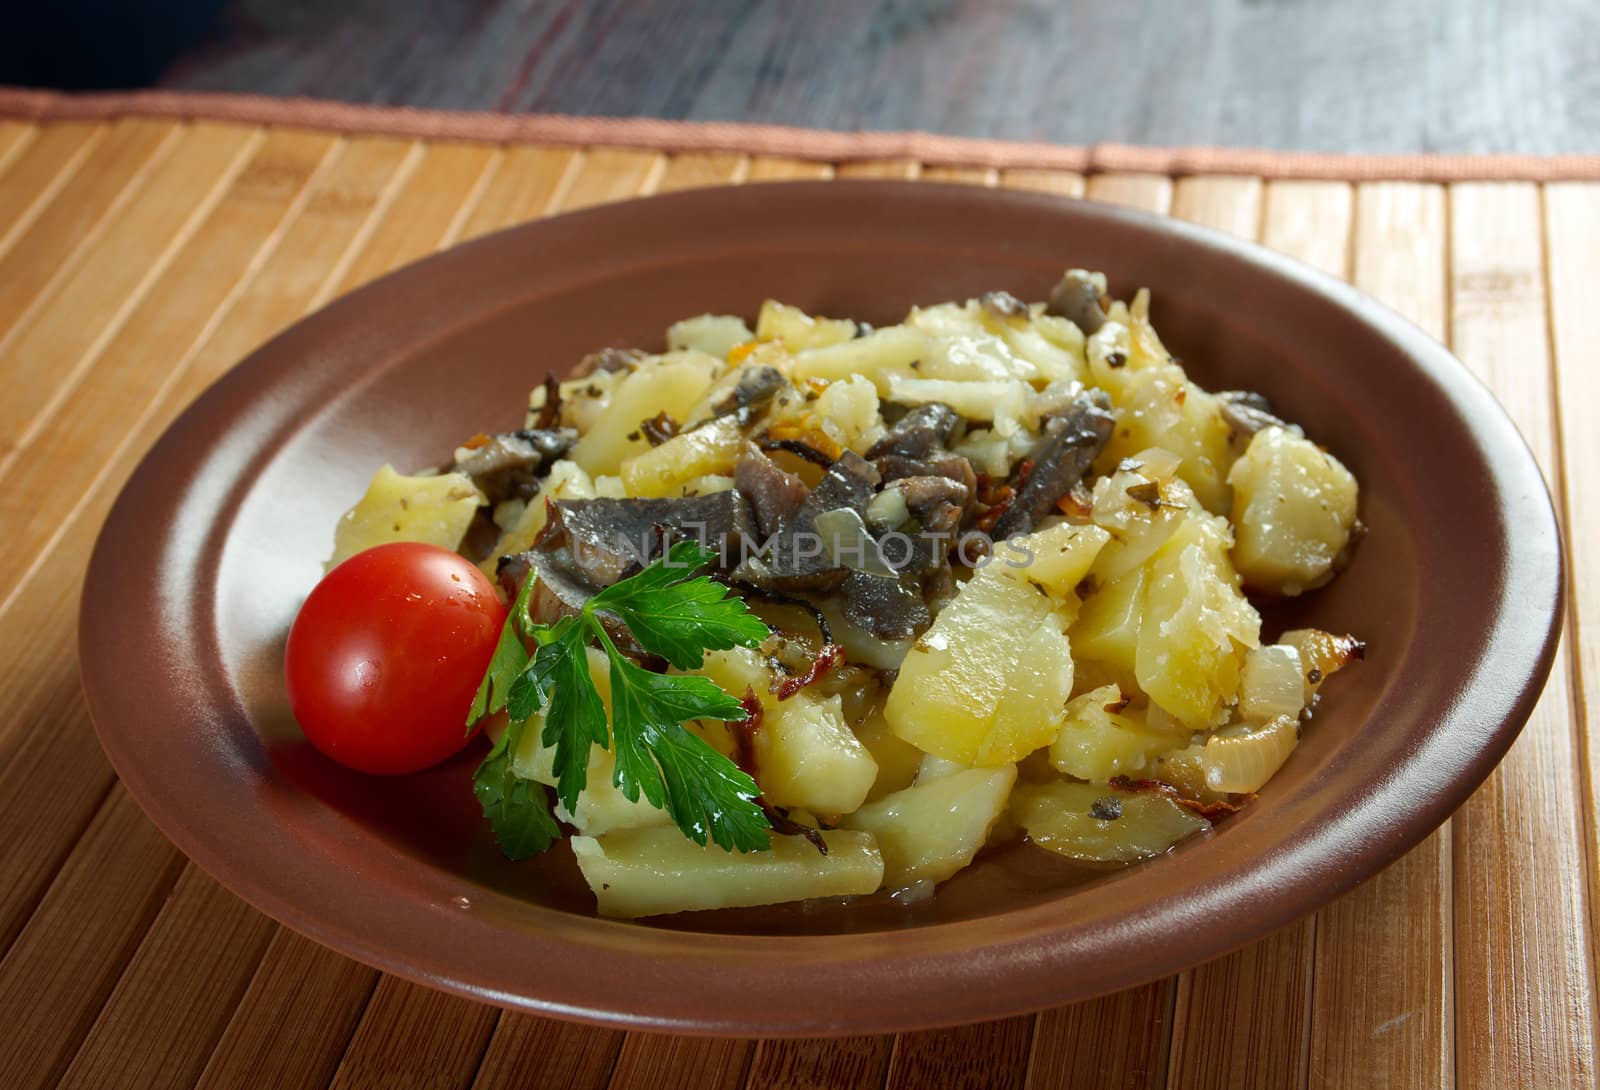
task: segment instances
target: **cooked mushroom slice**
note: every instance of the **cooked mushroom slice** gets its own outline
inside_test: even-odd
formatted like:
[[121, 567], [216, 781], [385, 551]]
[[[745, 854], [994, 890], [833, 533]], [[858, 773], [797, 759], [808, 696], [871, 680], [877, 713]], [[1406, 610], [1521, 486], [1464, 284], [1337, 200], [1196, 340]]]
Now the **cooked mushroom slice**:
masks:
[[745, 497], [751, 507], [756, 528], [763, 538], [777, 534], [797, 513], [811, 491], [799, 477], [783, 470], [752, 443], [748, 443], [736, 464], [734, 474], [735, 486]]
[[852, 570], [840, 586], [839, 593], [844, 615], [850, 622], [873, 636], [883, 640], [900, 640], [916, 636], [931, 623], [931, 615], [915, 581], [907, 577], [891, 578]]
[[[528, 601], [528, 614], [536, 624], [551, 625], [565, 617], [576, 615], [599, 588], [586, 582], [569, 568], [570, 555], [562, 551], [535, 550], [500, 558], [497, 576], [508, 597], [514, 601], [526, 579], [531, 576], [537, 579]], [[626, 626], [601, 614], [601, 620], [612, 640], [624, 653], [647, 662], [652, 658], [639, 646]]]
[[733, 389], [711, 408], [715, 418], [736, 413], [740, 414], [740, 423], [747, 423], [755, 408], [771, 400], [789, 381], [779, 371], [769, 366], [756, 366], [743, 369]]
[[470, 477], [491, 505], [510, 499], [531, 499], [539, 490], [541, 481], [553, 463], [565, 455], [577, 441], [577, 433], [570, 429], [529, 429], [494, 436], [470, 449], [454, 463], [454, 470]]
[[1232, 438], [1248, 440], [1255, 433], [1269, 426], [1289, 426], [1274, 413], [1271, 404], [1265, 396], [1251, 391], [1220, 391], [1214, 395], [1218, 399], [1220, 414], [1230, 430]]
[[898, 479], [886, 484], [873, 505], [893, 510], [903, 507], [907, 518], [902, 525], [889, 528], [896, 536], [883, 535], [879, 549], [886, 562], [901, 574], [923, 575], [931, 573], [947, 564], [950, 551], [956, 544], [963, 515], [972, 498], [973, 490], [962, 483], [945, 476], [918, 476]]
[[964, 456], [952, 453], [937, 453], [925, 459], [912, 458], [894, 454], [886, 455], [876, 460], [875, 464], [885, 482], [909, 478], [928, 477], [938, 477], [945, 478], [964, 487], [967, 494], [967, 506], [976, 498], [977, 476], [970, 461]]
[[1109, 398], [1103, 391], [1093, 390], [1082, 395], [1070, 408], [1050, 417], [1044, 422], [1041, 441], [1014, 484], [1015, 497], [996, 523], [993, 535], [999, 540], [1029, 532], [1085, 474], [1110, 437], [1114, 424]]
[[1045, 313], [1069, 319], [1086, 335], [1091, 335], [1098, 331], [1107, 318], [1101, 303], [1103, 284], [1097, 281], [1094, 275], [1080, 268], [1067, 271], [1051, 293]]
[[608, 586], [661, 554], [663, 535], [695, 539], [733, 562], [742, 555], [744, 543], [755, 537], [749, 505], [735, 489], [675, 499], [619, 499], [605, 498], [556, 501], [551, 520], [535, 545], [540, 551], [569, 553], [568, 569], [596, 586]]
[[781, 531], [770, 542], [771, 547], [767, 556], [748, 560], [735, 575], [741, 580], [782, 590], [823, 589], [838, 585], [845, 571], [831, 554], [815, 523], [818, 516], [841, 508], [863, 513], [882, 479], [875, 468], [853, 452], [846, 450], [825, 474]]
[[893, 425], [885, 435], [867, 450], [866, 457], [872, 459], [893, 455], [916, 459], [924, 459], [941, 450], [953, 439], [962, 422], [961, 417], [951, 406], [937, 401], [910, 409]]
[[1011, 293], [1002, 290], [987, 292], [979, 297], [979, 303], [986, 312], [998, 318], [1009, 318], [1026, 317], [1029, 313], [1028, 306]]
[[642, 350], [607, 347], [584, 356], [573, 369], [569, 378], [574, 379], [584, 378], [596, 373], [630, 370], [647, 356]]

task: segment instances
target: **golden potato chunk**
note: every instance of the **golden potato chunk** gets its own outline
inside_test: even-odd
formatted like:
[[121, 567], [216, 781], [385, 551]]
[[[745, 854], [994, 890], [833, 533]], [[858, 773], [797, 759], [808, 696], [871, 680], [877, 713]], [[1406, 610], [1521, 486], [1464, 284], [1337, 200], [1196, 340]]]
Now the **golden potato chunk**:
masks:
[[689, 482], [710, 475], [725, 475], [731, 473], [745, 441], [736, 418], [728, 416], [674, 437], [656, 447], [648, 449], [623, 461], [620, 468], [621, 481], [629, 497], [649, 498], [681, 495]]
[[1034, 843], [1068, 858], [1093, 862], [1131, 862], [1162, 854], [1182, 840], [1211, 826], [1208, 821], [1160, 794], [1119, 791], [1102, 785], [1062, 782], [1019, 786], [1012, 795], [1012, 813]]
[[840, 696], [821, 696], [808, 688], [781, 702], [768, 690], [773, 676], [754, 651], [746, 648], [709, 652], [698, 672], [712, 679], [726, 691], [737, 696], [753, 691], [763, 706], [762, 722], [753, 737], [755, 776], [767, 800], [775, 806], [798, 807], [820, 814], [843, 814], [859, 808], [878, 777], [878, 766], [872, 755], [845, 722]]
[[702, 352], [682, 351], [643, 361], [635, 371], [616, 384], [605, 412], [596, 418], [571, 452], [570, 458], [591, 475], [615, 474], [625, 458], [650, 450], [648, 442], [640, 433], [640, 424], [664, 412], [682, 423], [707, 389], [723, 366], [717, 359]]
[[1324, 584], [1333, 577], [1341, 553], [1347, 548], [1357, 516], [1358, 492], [1356, 480], [1338, 460], [1293, 430], [1274, 426], [1256, 432], [1243, 456], [1233, 465], [1228, 479], [1234, 490], [1232, 516], [1235, 527], [1234, 564], [1249, 586], [1290, 597]]
[[1156, 728], [1148, 724], [1141, 713], [1126, 707], [1127, 702], [1117, 685], [1106, 685], [1074, 698], [1067, 706], [1066, 718], [1050, 750], [1051, 764], [1060, 771], [1078, 779], [1105, 782], [1116, 776], [1140, 777], [1161, 753], [1187, 745], [1192, 735], [1188, 731]]
[[1072, 685], [1073, 663], [1063, 621], [1048, 595], [998, 572], [992, 563], [967, 582], [907, 655], [886, 703], [885, 716], [897, 735], [925, 751], [970, 766], [1011, 764], [1054, 739]]
[[743, 854], [727, 852], [715, 845], [702, 847], [684, 837], [675, 826], [617, 831], [600, 838], [577, 836], [571, 842], [580, 870], [595, 896], [601, 916], [631, 918], [687, 911], [768, 904], [816, 898], [867, 894], [878, 890], [883, 878], [883, 859], [870, 833], [839, 829], [820, 833], [828, 849], [826, 856], [804, 837], [773, 835], [770, 850]]
[[799, 308], [768, 299], [763, 304], [759, 313], [755, 335], [761, 341], [779, 340], [791, 352], [824, 347], [852, 340], [857, 335], [857, 325], [851, 320], [812, 316]]
[[1191, 729], [1208, 729], [1226, 722], [1237, 696], [1245, 654], [1259, 643], [1260, 616], [1240, 592], [1227, 558], [1228, 533], [1226, 521], [1197, 511], [1151, 561], [1136, 649], [1135, 674], [1141, 689], [1160, 707]]
[[1004, 810], [1017, 773], [1014, 765], [990, 769], [962, 769], [927, 780], [867, 805], [844, 819], [844, 826], [872, 833], [884, 859], [883, 884], [888, 889], [900, 889], [920, 881], [942, 882], [969, 864]]
[[469, 477], [456, 473], [412, 477], [400, 475], [387, 463], [376, 472], [361, 500], [343, 515], [336, 526], [334, 551], [326, 565], [329, 569], [359, 552], [386, 543], [402, 541], [426, 543], [450, 550], [456, 550], [483, 499]]

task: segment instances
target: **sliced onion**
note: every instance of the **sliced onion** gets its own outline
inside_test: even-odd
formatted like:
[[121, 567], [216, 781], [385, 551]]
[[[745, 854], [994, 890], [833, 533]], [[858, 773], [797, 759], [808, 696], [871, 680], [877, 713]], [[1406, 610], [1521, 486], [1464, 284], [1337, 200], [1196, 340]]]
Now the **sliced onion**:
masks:
[[850, 508], [838, 508], [816, 515], [813, 526], [836, 565], [868, 574], [894, 578], [898, 574], [883, 557], [878, 543], [868, 529], [860, 513]]
[[1252, 648], [1247, 655], [1241, 677], [1239, 708], [1241, 718], [1248, 723], [1266, 723], [1281, 716], [1298, 717], [1304, 705], [1303, 672], [1299, 650], [1288, 643]]
[[1207, 786], [1212, 790], [1230, 793], [1252, 793], [1259, 790], [1283, 765], [1298, 743], [1298, 725], [1296, 719], [1284, 715], [1262, 726], [1237, 726], [1220, 730], [1208, 739], [1203, 749], [1202, 762]]

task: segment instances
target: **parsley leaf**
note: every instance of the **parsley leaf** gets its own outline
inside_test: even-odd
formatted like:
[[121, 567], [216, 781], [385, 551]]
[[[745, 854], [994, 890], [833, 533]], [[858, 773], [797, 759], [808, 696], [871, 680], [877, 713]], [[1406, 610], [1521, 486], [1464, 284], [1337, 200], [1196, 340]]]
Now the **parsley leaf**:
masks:
[[579, 794], [587, 784], [587, 764], [591, 743], [609, 749], [610, 737], [605, 710], [591, 676], [586, 648], [588, 627], [574, 623], [556, 638], [540, 647], [530, 672], [548, 670], [550, 699], [541, 736], [542, 745], [553, 748], [558, 797], [569, 813], [575, 812]]
[[505, 706], [509, 717], [515, 722], [525, 722], [538, 712], [548, 699], [554, 683], [554, 674], [562, 649], [554, 646], [571, 638], [571, 632], [579, 626], [579, 618], [567, 616], [553, 626], [534, 628], [533, 635], [540, 645], [532, 658], [510, 684]]
[[[755, 851], [770, 847], [770, 822], [757, 801], [760, 789], [749, 775], [683, 725], [694, 720], [742, 721], [747, 714], [741, 703], [704, 676], [655, 673], [640, 666], [616, 649], [600, 614], [624, 625], [640, 647], [684, 671], [700, 667], [706, 651], [759, 645], [771, 632], [727, 587], [698, 572], [716, 555], [691, 541], [679, 541], [646, 569], [595, 594], [579, 613], [547, 626], [534, 624], [526, 611], [533, 575], [519, 593], [468, 722], [504, 708], [511, 725], [475, 774], [474, 790], [502, 848], [514, 859], [542, 851], [560, 834], [541, 786], [514, 775], [511, 757], [530, 722], [543, 709], [539, 742], [552, 751], [558, 799], [572, 813], [585, 786], [591, 745], [615, 749], [613, 782], [631, 802], [640, 798], [666, 811], [684, 835], [700, 844], [714, 843], [730, 851]], [[610, 721], [590, 670], [590, 644], [597, 643], [608, 659], [611, 693]], [[538, 643], [530, 657], [524, 639]]]
[[551, 813], [543, 785], [516, 775], [512, 768], [512, 759], [518, 747], [525, 724], [514, 722], [499, 739], [474, 774], [474, 793], [490, 825], [497, 843], [508, 858], [518, 860], [543, 852], [562, 834]]
[[692, 675], [664, 675], [647, 671], [619, 653], [607, 637], [602, 639], [610, 667], [616, 787], [632, 802], [642, 793], [653, 806], [665, 809], [685, 835], [703, 846], [709, 839], [728, 850], [751, 851], [769, 848], [768, 822], [756, 799], [761, 791], [754, 781], [727, 758], [680, 724], [691, 719], [742, 720], [748, 715], [741, 703], [706, 678]]
[[588, 603], [585, 612], [605, 611], [624, 623], [642, 649], [659, 656], [681, 670], [698, 668], [706, 651], [727, 649], [737, 646], [754, 647], [771, 634], [767, 626], [749, 612], [743, 600], [731, 594], [728, 587], [704, 575], [696, 576], [717, 554], [689, 539], [673, 543], [666, 557], [656, 560], [642, 571], [599, 592]]
[[[478, 721], [505, 708], [514, 683], [528, 665], [529, 657], [523, 642], [529, 628], [527, 606], [534, 580], [530, 577], [524, 584], [508, 614], [489, 665], [467, 715], [466, 727], [469, 734]], [[526, 719], [527, 715], [513, 717]]]

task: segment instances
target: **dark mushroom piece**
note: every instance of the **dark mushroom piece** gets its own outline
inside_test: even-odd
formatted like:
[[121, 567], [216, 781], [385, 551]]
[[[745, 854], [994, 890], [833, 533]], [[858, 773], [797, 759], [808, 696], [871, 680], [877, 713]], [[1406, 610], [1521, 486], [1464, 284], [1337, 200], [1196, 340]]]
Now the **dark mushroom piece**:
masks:
[[598, 588], [610, 585], [659, 556], [663, 550], [663, 538], [690, 538], [717, 552], [720, 558], [731, 560], [741, 556], [754, 531], [749, 505], [737, 491], [729, 490], [697, 496], [672, 499], [612, 499], [565, 500], [554, 503], [550, 521], [536, 543], [537, 551], [567, 553], [567, 569]]
[[1046, 308], [1046, 313], [1065, 318], [1072, 322], [1086, 335], [1092, 335], [1100, 329], [1107, 317], [1101, 302], [1101, 290], [1091, 274], [1083, 270], [1074, 269], [1066, 272], [1051, 293]]
[[1042, 430], [1043, 438], [1014, 485], [1015, 497], [994, 525], [994, 536], [998, 540], [1029, 533], [1084, 476], [1111, 436], [1114, 424], [1109, 398], [1102, 391], [1094, 390], [1081, 395], [1070, 407], [1045, 420]]
[[874, 637], [884, 640], [903, 640], [919, 634], [931, 624], [932, 616], [916, 582], [907, 576], [888, 577], [852, 570], [840, 586], [838, 592], [843, 614], [852, 624]]
[[1220, 391], [1214, 395], [1218, 399], [1220, 415], [1229, 428], [1233, 438], [1242, 438], [1247, 440], [1257, 432], [1269, 426], [1287, 426], [1285, 422], [1275, 414], [1268, 399], [1259, 393], [1248, 391]]
[[741, 369], [739, 380], [731, 391], [712, 406], [714, 419], [738, 413], [740, 424], [748, 423], [755, 410], [773, 398], [789, 382], [781, 373], [771, 366], [756, 366]]
[[961, 483], [944, 476], [919, 476], [903, 478], [885, 484], [882, 494], [899, 493], [911, 521], [894, 536], [883, 535], [878, 549], [889, 565], [900, 574], [927, 575], [946, 565], [950, 551], [956, 544], [963, 515], [972, 500], [972, 489]]
[[528, 429], [491, 436], [487, 442], [471, 449], [454, 463], [453, 469], [470, 477], [491, 505], [510, 499], [531, 499], [540, 490], [541, 482], [553, 463], [563, 457], [577, 441], [577, 433], [569, 429]]
[[838, 585], [845, 575], [815, 524], [816, 517], [843, 508], [862, 514], [882, 481], [875, 467], [847, 449], [830, 468], [778, 534], [764, 543], [767, 555], [748, 557], [734, 575], [742, 581], [780, 590], [826, 589]]
[[775, 535], [794, 518], [810, 493], [808, 486], [797, 476], [783, 470], [752, 443], [748, 443], [735, 466], [734, 476], [735, 486], [750, 504], [756, 528], [764, 539]]
[[[534, 623], [549, 626], [568, 616], [575, 616], [600, 588], [586, 582], [567, 567], [567, 558], [561, 551], [536, 550], [501, 557], [497, 569], [497, 577], [508, 598], [515, 602], [525, 581], [532, 576], [536, 580], [528, 602], [528, 613]], [[667, 663], [650, 655], [639, 646], [626, 626], [602, 613], [599, 617], [614, 644], [626, 654], [640, 660], [652, 669], [665, 670]]]
[[875, 464], [885, 482], [914, 478], [933, 477], [944, 478], [961, 486], [966, 490], [967, 499], [964, 504], [969, 507], [976, 496], [977, 476], [970, 461], [962, 455], [946, 452], [940, 452], [921, 459], [892, 454], [878, 458]]
[[867, 459], [877, 459], [888, 456], [897, 456], [914, 459], [925, 459], [946, 447], [955, 436], [962, 423], [961, 417], [950, 405], [934, 402], [910, 409], [889, 429], [887, 433], [866, 451]]
[[630, 370], [646, 357], [645, 353], [639, 349], [607, 347], [588, 354], [581, 359], [571, 372], [569, 378], [576, 379], [588, 377], [598, 372], [610, 372]]

